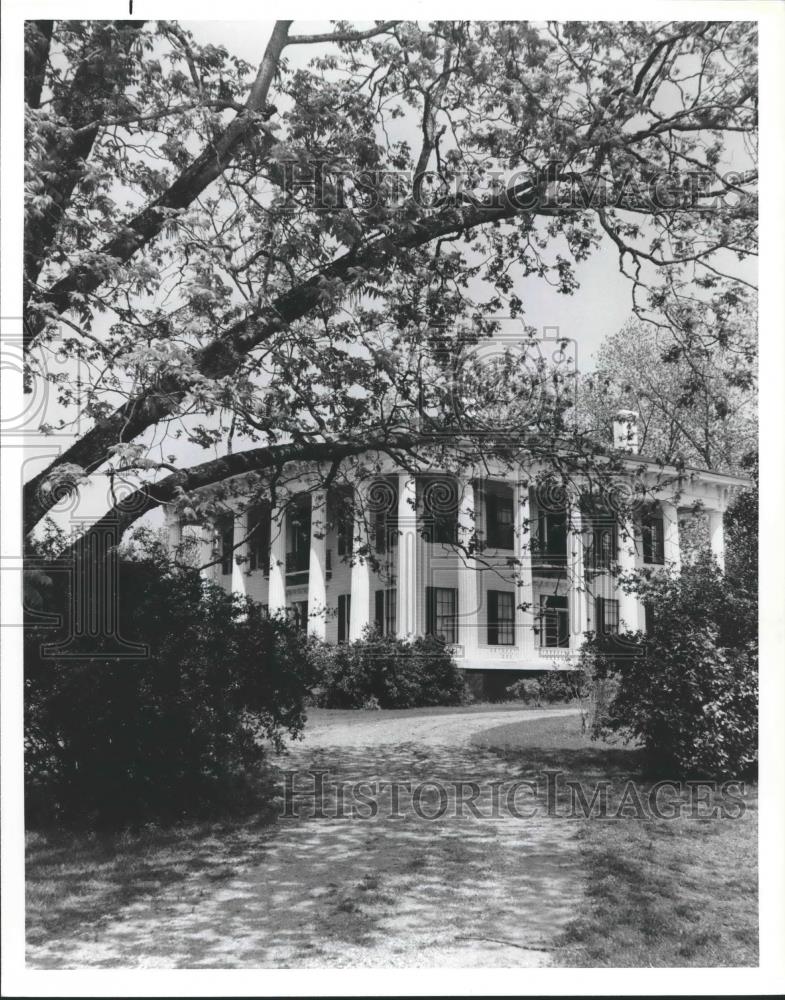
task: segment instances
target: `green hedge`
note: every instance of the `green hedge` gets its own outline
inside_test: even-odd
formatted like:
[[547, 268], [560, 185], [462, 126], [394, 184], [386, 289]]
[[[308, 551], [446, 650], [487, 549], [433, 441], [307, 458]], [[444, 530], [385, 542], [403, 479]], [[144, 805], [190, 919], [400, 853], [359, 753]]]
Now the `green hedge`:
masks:
[[[303, 635], [283, 620], [266, 618], [260, 605], [203, 584], [195, 570], [174, 571], [155, 557], [121, 561], [119, 589], [119, 633], [125, 641], [147, 643], [150, 656], [129, 661], [100, 653], [93, 640], [80, 639], [68, 650], [75, 658], [42, 656], [42, 645], [67, 635], [67, 629], [44, 629], [31, 622], [26, 632], [25, 691], [27, 814], [31, 825], [54, 823], [116, 826], [265, 809], [273, 791], [263, 741], [281, 742], [285, 734], [297, 735], [303, 727], [305, 698], [314, 678], [309, 646]], [[68, 622], [69, 594], [56, 584], [56, 573], [37, 573], [38, 610], [60, 612]]]
[[466, 687], [462, 673], [443, 643], [431, 637], [419, 638], [411, 642], [370, 632], [364, 639], [335, 646], [319, 645], [317, 654], [319, 678], [313, 694], [314, 703], [319, 707], [334, 708], [399, 708], [461, 704], [467, 700]]

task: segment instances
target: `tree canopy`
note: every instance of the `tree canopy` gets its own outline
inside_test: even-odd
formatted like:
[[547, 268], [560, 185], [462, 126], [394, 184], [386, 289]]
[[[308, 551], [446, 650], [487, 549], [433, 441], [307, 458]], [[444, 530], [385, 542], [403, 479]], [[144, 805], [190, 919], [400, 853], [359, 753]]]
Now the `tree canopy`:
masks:
[[[170, 21], [27, 21], [25, 43], [26, 158], [25, 315], [28, 384], [47, 381], [56, 388], [63, 428], [80, 428], [70, 446], [25, 485], [25, 529], [31, 532], [65, 492], [106, 473], [131, 485], [112, 510], [124, 528], [151, 507], [247, 470], [276, 476], [290, 462], [307, 462], [328, 470], [370, 444], [407, 462], [461, 434], [480, 453], [517, 446], [546, 451], [565, 435], [569, 399], [544, 387], [558, 383], [522, 349], [502, 352], [496, 368], [476, 368], [472, 348], [498, 331], [498, 316], [526, 317], [519, 280], [538, 276], [561, 295], [576, 292], [575, 266], [601, 248], [613, 251], [630, 283], [633, 312], [678, 333], [682, 362], [704, 348], [707, 334], [726, 345], [736, 337], [738, 312], [753, 293], [743, 262], [756, 252], [756, 26], [743, 22], [336, 22], [326, 34], [300, 34], [289, 21], [276, 21], [256, 67]], [[193, 466], [179, 461], [177, 439], [224, 449], [223, 457]], [[311, 61], [292, 58], [302, 45], [312, 47]], [[505, 419], [487, 418], [493, 400]]]

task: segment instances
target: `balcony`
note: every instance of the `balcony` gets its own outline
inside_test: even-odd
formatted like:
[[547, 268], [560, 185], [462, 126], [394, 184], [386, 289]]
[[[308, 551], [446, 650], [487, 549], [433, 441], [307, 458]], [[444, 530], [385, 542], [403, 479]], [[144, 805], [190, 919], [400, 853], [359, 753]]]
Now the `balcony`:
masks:
[[305, 550], [293, 552], [287, 552], [286, 557], [286, 576], [307, 576], [309, 568], [309, 552]]

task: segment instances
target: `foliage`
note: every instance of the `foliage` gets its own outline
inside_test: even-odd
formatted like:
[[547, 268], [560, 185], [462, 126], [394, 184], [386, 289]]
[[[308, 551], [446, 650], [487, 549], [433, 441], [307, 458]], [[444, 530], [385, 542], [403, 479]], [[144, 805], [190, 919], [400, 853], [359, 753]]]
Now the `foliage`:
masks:
[[[576, 268], [601, 246], [614, 252], [635, 293], [633, 309], [679, 329], [684, 357], [704, 349], [693, 312], [713, 310], [717, 335], [736, 341], [731, 315], [748, 282], [730, 267], [756, 250], [756, 36], [753, 22], [577, 22], [477, 21], [379, 22], [365, 32], [339, 21], [325, 37], [293, 34], [290, 21], [275, 22], [257, 68], [174, 21], [27, 21], [25, 33], [26, 220], [24, 265], [28, 380], [58, 400], [41, 428], [44, 433], [72, 420], [82, 429], [74, 442], [25, 485], [25, 527], [31, 531], [65, 492], [107, 473], [125, 486], [115, 507], [124, 528], [162, 501], [194, 507], [194, 490], [254, 469], [270, 480], [289, 462], [331, 463], [367, 442], [400, 457], [427, 429], [441, 441], [457, 430], [478, 430], [484, 459], [494, 440], [564, 434], [563, 409], [543, 388], [559, 380], [526, 375], [526, 360], [513, 358], [513, 383], [525, 392], [498, 400], [501, 379], [486, 376], [478, 388], [471, 358], [477, 343], [500, 332], [499, 315], [515, 318], [516, 339], [525, 340], [523, 280], [536, 277], [567, 296], [578, 289]], [[189, 467], [176, 438], [197, 452], [219, 446], [220, 459]], [[658, 202], [658, 181], [665, 177], [668, 198], [675, 183], [677, 211]], [[489, 391], [506, 418], [487, 420]]]
[[638, 578], [632, 585], [650, 608], [648, 633], [626, 633], [621, 636], [590, 636], [583, 649], [584, 663], [598, 682], [615, 681], [615, 691], [604, 711], [596, 712], [592, 731], [598, 736], [616, 735], [627, 741], [640, 741], [652, 769], [672, 779], [695, 776], [744, 775], [757, 765], [757, 606], [755, 592], [743, 589], [738, 580], [722, 574], [708, 552], [677, 576], [658, 574]]
[[684, 349], [678, 328], [670, 326], [665, 329], [634, 319], [601, 344], [593, 371], [581, 381], [580, 393], [580, 416], [597, 435], [608, 439], [616, 413], [621, 409], [631, 409], [638, 413], [639, 450], [649, 457], [672, 464], [683, 464], [740, 473], [756, 443], [756, 424], [752, 391], [756, 384], [757, 314], [746, 302], [727, 308], [722, 325], [709, 309], [694, 317], [692, 350]]
[[466, 699], [465, 683], [462, 674], [443, 642], [431, 637], [420, 637], [411, 642], [369, 631], [363, 639], [334, 646], [319, 645], [319, 677], [314, 696], [317, 706], [329, 708], [400, 708], [462, 704]]
[[556, 670], [541, 673], [534, 677], [524, 677], [506, 688], [506, 692], [510, 698], [537, 706], [581, 699], [584, 695], [585, 681], [582, 671], [577, 670]]
[[[195, 570], [171, 570], [149, 553], [142, 558], [121, 560], [117, 596], [118, 634], [125, 643], [146, 643], [149, 655], [121, 658], [114, 638], [76, 637], [66, 651], [48, 653], [46, 646], [67, 637], [69, 630], [37, 627], [35, 612], [26, 631], [25, 696], [27, 808], [30, 824], [60, 823], [111, 826], [265, 809], [272, 795], [264, 742], [280, 745], [285, 733], [296, 737], [304, 723], [304, 698], [311, 681], [307, 645], [302, 635], [283, 620], [266, 618], [260, 605], [203, 584]], [[62, 613], [68, 624], [72, 597], [62, 584], [62, 567], [54, 563], [41, 611]]]

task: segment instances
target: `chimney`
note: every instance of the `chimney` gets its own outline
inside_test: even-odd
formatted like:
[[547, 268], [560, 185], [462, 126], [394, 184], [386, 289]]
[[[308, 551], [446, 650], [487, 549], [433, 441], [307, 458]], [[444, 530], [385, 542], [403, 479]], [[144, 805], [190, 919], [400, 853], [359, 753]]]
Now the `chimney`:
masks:
[[638, 412], [624, 409], [618, 411], [613, 422], [613, 448], [633, 454], [638, 454], [638, 430], [637, 426]]

